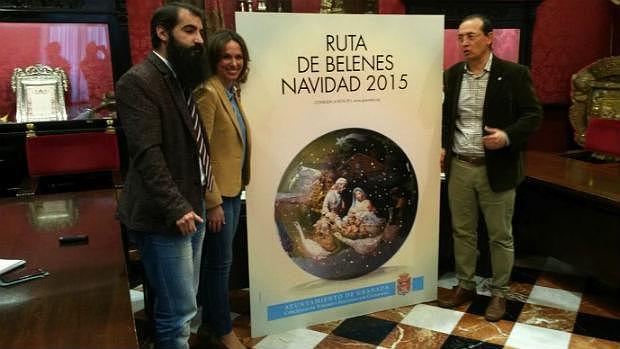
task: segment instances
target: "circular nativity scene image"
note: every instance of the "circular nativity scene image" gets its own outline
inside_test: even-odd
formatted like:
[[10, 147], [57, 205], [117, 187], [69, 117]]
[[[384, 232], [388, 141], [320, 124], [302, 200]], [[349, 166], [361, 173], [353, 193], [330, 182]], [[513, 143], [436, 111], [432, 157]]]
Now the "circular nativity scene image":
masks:
[[334, 131], [315, 139], [297, 154], [284, 173], [280, 182], [275, 203], [275, 218], [282, 247], [296, 264], [305, 271], [323, 279], [349, 279], [364, 275], [380, 267], [396, 253], [406, 240], [414, 221], [418, 202], [418, 192], [416, 176], [411, 162], [397, 144], [382, 134], [367, 129], [349, 128]]

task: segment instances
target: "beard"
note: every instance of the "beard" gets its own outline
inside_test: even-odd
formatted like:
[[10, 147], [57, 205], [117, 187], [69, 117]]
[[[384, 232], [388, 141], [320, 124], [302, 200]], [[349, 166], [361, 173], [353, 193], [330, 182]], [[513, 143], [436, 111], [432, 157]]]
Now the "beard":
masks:
[[167, 57], [183, 87], [189, 89], [193, 89], [204, 80], [205, 66], [203, 59], [203, 45], [197, 44], [193, 46], [187, 47], [178, 42], [173, 35], [170, 35], [170, 41], [166, 51]]

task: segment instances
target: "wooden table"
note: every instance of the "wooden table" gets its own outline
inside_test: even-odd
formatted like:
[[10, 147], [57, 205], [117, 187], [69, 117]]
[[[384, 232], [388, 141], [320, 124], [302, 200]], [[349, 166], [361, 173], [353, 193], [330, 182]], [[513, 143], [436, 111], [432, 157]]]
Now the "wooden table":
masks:
[[[119, 224], [114, 218], [116, 205], [115, 192], [111, 190], [35, 196], [27, 199], [0, 199], [0, 258], [26, 259], [28, 266], [45, 268], [51, 274], [47, 277], [8, 287], [0, 287], [0, 348], [137, 348], [138, 346], [129, 296], [128, 281]], [[78, 233], [89, 235], [88, 244], [61, 246], [58, 240], [59, 236]]]
[[535, 151], [527, 151], [525, 158], [525, 173], [529, 181], [537, 181], [545, 185], [569, 191], [573, 193], [620, 209], [620, 163], [611, 163], [597, 164], [570, 158], [566, 156]]
[[515, 249], [518, 254], [534, 254], [554, 257], [571, 265], [584, 273], [594, 277], [603, 284], [614, 289], [620, 289], [620, 256], [618, 248], [620, 244], [620, 163], [595, 164], [555, 154], [530, 151], [526, 153], [525, 162], [526, 180], [518, 187], [513, 222], [515, 241]]

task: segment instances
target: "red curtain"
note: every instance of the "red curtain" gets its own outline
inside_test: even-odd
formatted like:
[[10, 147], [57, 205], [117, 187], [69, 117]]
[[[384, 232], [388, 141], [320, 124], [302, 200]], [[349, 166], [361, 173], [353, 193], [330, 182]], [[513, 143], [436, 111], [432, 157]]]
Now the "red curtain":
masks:
[[570, 96], [571, 76], [585, 66], [601, 58], [611, 55], [610, 41], [613, 24], [614, 5], [608, 0], [545, 0], [538, 7], [533, 35], [532, 50], [532, 63], [531, 67], [534, 84], [541, 102], [557, 104], [570, 104]]
[[320, 10], [321, 0], [292, 0], [292, 12], [297, 13], [318, 13]]
[[225, 11], [225, 1], [221, 0], [205, 0], [204, 6], [205, 14], [207, 22], [207, 31], [210, 33], [222, 28], [226, 28]]
[[402, 0], [378, 0], [378, 14], [405, 14], [405, 6]]
[[129, 35], [132, 61], [134, 64], [138, 63], [144, 59], [152, 49], [150, 38], [150, 21], [154, 11], [163, 4], [163, 0], [126, 0], [128, 17]]

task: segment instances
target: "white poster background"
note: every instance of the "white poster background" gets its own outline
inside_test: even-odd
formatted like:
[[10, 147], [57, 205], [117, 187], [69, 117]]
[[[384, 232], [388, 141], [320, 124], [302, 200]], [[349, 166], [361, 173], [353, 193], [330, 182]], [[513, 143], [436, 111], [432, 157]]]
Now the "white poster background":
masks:
[[[247, 189], [247, 226], [249, 257], [252, 337], [304, 327], [308, 325], [436, 299], [439, 216], [442, 75], [444, 16], [388, 15], [348, 15], [236, 13], [236, 29], [246, 41], [251, 59], [249, 78], [242, 91], [242, 102], [248, 116], [253, 138], [251, 182]], [[293, 262], [282, 248], [274, 217], [274, 206], [280, 180], [293, 158], [308, 144], [324, 134], [343, 128], [366, 128], [382, 134], [397, 144], [405, 153], [413, 165], [418, 185], [418, 207], [412, 230], [398, 252], [381, 267], [363, 276], [347, 280], [325, 280], [304, 271]], [[394, 295], [268, 320], [268, 307], [393, 282], [402, 272], [423, 280], [423, 287], [406, 295]], [[294, 78], [329, 76], [339, 79], [352, 75], [359, 76], [362, 85], [356, 92], [308, 93], [306, 89], [297, 95], [287, 91], [283, 94], [282, 79], [290, 82]], [[325, 57], [329, 55], [363, 55], [368, 57], [375, 55], [392, 55], [393, 68], [388, 71], [326, 72]], [[369, 75], [395, 75], [395, 88], [390, 82], [385, 90], [368, 91]], [[317, 56], [316, 73], [298, 71], [298, 56]], [[327, 35], [339, 36], [341, 48], [347, 46], [343, 52], [328, 51]], [[408, 86], [402, 90], [398, 88], [403, 73]], [[365, 45], [360, 47], [360, 35]]]

